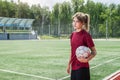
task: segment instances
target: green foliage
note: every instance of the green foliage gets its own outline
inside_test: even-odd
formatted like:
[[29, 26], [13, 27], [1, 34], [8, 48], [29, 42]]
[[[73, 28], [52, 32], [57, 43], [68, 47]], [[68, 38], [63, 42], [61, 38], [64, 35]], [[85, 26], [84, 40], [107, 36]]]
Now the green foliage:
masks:
[[60, 20], [62, 23], [66, 23], [66, 24], [70, 22], [71, 18], [71, 13], [72, 15], [70, 4], [69, 2], [63, 2], [65, 3], [61, 4], [60, 9], [59, 13], [60, 11], [59, 16], [60, 16]]
[[105, 36], [106, 32], [106, 30], [105, 25], [101, 24], [97, 25], [99, 26], [99, 35], [100, 37]]
[[[35, 19], [33, 27], [33, 29], [37, 30], [40, 35], [43, 33], [42, 30], [43, 26], [45, 29], [45, 25], [51, 25], [51, 32], [55, 32], [54, 31], [53, 29], [57, 28], [55, 27], [60, 27], [61, 29], [62, 30], [68, 30], [69, 28], [69, 27], [65, 25], [67, 25], [71, 24], [72, 20], [72, 16], [74, 13], [79, 11], [84, 12], [90, 14], [90, 24], [91, 26], [90, 31], [94, 38], [95, 37], [101, 37], [99, 36], [105, 37], [105, 34], [106, 24], [108, 25], [108, 29], [109, 37], [119, 37], [120, 33], [120, 26], [119, 28], [120, 22], [120, 4], [116, 5], [117, 4], [112, 4], [108, 5], [101, 3], [98, 2], [96, 3], [91, 0], [86, 0], [88, 1], [82, 0], [71, 0], [71, 3], [69, 2], [64, 1], [63, 3], [57, 3], [54, 5], [52, 10], [51, 10], [46, 6], [41, 7], [41, 5], [40, 4], [36, 5], [29, 6], [27, 3], [23, 3], [19, 1], [19, 3], [17, 4], [12, 1], [11, 2], [7, 2], [7, 0], [3, 1], [4, 0], [0, 0], [0, 16], [5, 17], [9, 17], [14, 18], [12, 17], [19, 18], [31, 18]], [[66, 33], [66, 31], [63, 32], [64, 31], [60, 31], [63, 33], [60, 34]], [[108, 23], [105, 22], [108, 21]], [[63, 25], [65, 26], [60, 26]], [[59, 31], [58, 33], [59, 36]], [[71, 25], [70, 27], [72, 27]], [[56, 30], [58, 31], [60, 30]]]

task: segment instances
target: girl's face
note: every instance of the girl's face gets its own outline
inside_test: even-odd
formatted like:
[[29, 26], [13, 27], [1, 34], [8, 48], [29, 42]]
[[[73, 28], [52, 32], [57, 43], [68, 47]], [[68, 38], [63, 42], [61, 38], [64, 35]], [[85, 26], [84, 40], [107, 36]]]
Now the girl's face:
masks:
[[74, 18], [72, 24], [74, 29], [77, 30], [81, 30], [82, 29], [83, 23], [80, 21], [75, 17]]

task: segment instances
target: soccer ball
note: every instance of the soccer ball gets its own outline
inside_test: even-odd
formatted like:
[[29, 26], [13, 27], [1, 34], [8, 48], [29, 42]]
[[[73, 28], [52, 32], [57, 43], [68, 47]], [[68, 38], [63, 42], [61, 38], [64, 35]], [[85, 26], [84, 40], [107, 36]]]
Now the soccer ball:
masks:
[[76, 54], [77, 58], [80, 57], [84, 57], [85, 58], [89, 57], [91, 53], [89, 48], [85, 46], [79, 46], [76, 50]]

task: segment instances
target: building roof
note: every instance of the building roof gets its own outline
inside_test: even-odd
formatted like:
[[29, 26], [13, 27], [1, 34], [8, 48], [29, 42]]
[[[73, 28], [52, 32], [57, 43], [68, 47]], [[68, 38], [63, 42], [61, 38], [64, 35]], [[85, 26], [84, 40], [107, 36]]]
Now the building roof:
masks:
[[0, 27], [5, 27], [3, 26], [8, 27], [28, 27], [28, 28], [32, 27], [32, 22], [33, 24], [34, 19], [28, 19], [16, 18], [12, 18], [4, 17], [0, 17]]

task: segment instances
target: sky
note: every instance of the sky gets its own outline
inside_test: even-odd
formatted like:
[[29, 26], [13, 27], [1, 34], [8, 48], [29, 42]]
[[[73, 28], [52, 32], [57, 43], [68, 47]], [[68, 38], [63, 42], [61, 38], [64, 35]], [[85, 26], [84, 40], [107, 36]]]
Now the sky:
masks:
[[[20, 0], [22, 2], [26, 2], [30, 5], [35, 4], [40, 4], [42, 8], [42, 6], [48, 6], [50, 10], [51, 9], [53, 9], [51, 8], [55, 5], [54, 4], [58, 2], [61, 3], [65, 1], [72, 1], [70, 0]], [[101, 2], [105, 4], [112, 4], [110, 3], [120, 4], [120, 0], [92, 0], [95, 2]], [[17, 2], [19, 0], [13, 0], [13, 1]], [[7, 0], [10, 1], [11, 1], [11, 0]]]
[[[22, 2], [26, 2], [30, 5], [35, 4], [40, 4], [42, 8], [42, 6], [48, 6], [51, 10], [52, 8], [54, 5], [54, 4], [58, 2], [61, 3], [65, 1], [71, 1], [69, 0], [19, 0]], [[18, 0], [13, 0], [14, 2], [18, 2]], [[10, 1], [12, 0], [7, 0]]]
[[112, 4], [110, 3], [120, 4], [120, 0], [92, 0], [95, 2], [101, 2], [105, 4]]

